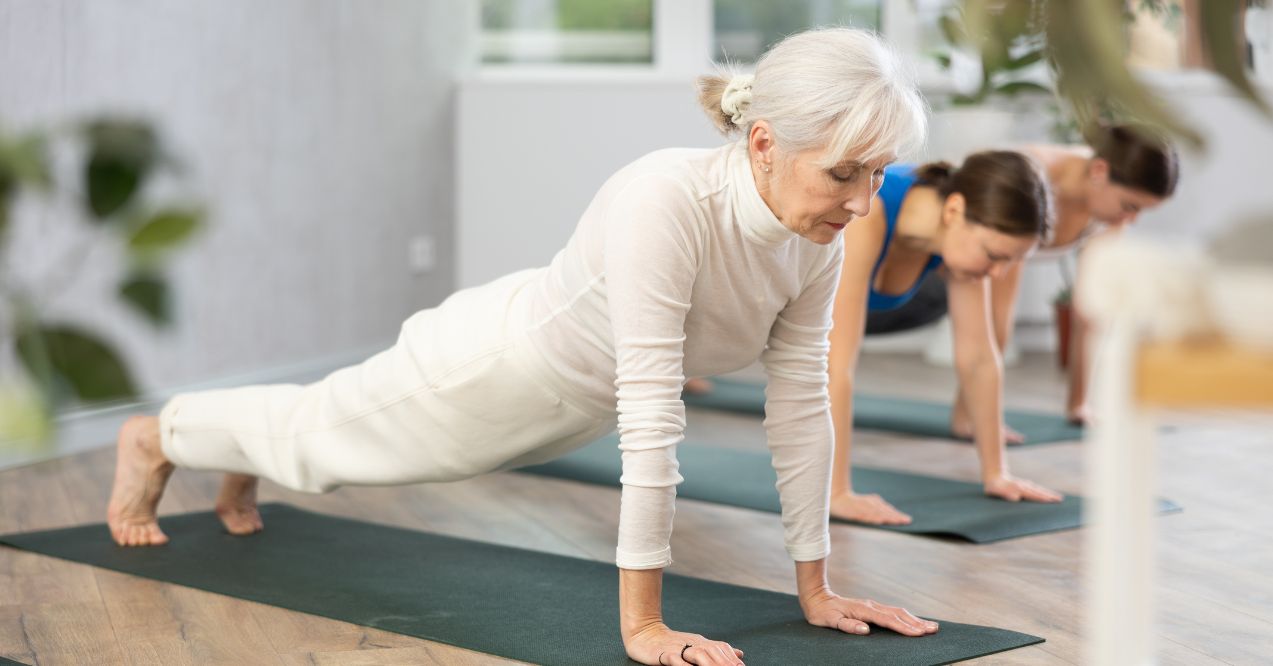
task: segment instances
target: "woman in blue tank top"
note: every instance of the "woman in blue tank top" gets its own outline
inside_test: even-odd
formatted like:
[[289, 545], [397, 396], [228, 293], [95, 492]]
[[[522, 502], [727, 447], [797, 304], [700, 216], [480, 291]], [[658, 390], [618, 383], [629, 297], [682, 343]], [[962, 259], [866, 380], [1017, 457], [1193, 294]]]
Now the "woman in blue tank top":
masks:
[[1002, 366], [991, 316], [990, 296], [991, 280], [1005, 273], [1038, 247], [1052, 220], [1051, 199], [1044, 175], [1034, 162], [1017, 151], [990, 151], [971, 155], [958, 170], [945, 163], [888, 167], [870, 213], [845, 229], [845, 260], [836, 298], [829, 359], [831, 404], [836, 438], [831, 514], [839, 518], [877, 524], [907, 524], [911, 520], [877, 495], [855, 495], [850, 480], [853, 375], [869, 312], [896, 310], [916, 296], [925, 278], [936, 271], [944, 278], [954, 335], [956, 369], [968, 403], [986, 494], [1014, 501], [1058, 502], [1061, 495], [1010, 474], [1003, 451], [1005, 441], [1002, 404]]
[[[1173, 195], [1178, 182], [1180, 164], [1175, 149], [1164, 137], [1147, 127], [1125, 124], [1094, 127], [1089, 136], [1089, 145], [1028, 145], [1018, 149], [1044, 167], [1055, 204], [1055, 221], [1049, 238], [1040, 246], [1038, 255], [1064, 253], [1080, 247], [1096, 236], [1116, 233], [1135, 222], [1141, 212], [1156, 208]], [[937, 275], [930, 275], [919, 287], [914, 296], [898, 308], [885, 311], [872, 308], [867, 321], [867, 334], [909, 330], [935, 321], [946, 313], [945, 286]], [[1065, 408], [1067, 419], [1078, 426], [1086, 423], [1087, 368], [1087, 324], [1081, 312], [1076, 309], [1071, 319], [1073, 329], [1069, 339], [1068, 387]], [[991, 296], [992, 319], [999, 348], [1003, 351], [1012, 336], [1016, 302], [1022, 277], [1022, 263], [1017, 263], [992, 281]], [[966, 439], [972, 436], [971, 416], [962, 390], [956, 396], [952, 411], [951, 434]], [[1009, 444], [1020, 443], [1025, 438], [1009, 428], [1004, 431]], [[903, 177], [894, 186], [902, 190]], [[886, 179], [885, 191], [891, 187]]]

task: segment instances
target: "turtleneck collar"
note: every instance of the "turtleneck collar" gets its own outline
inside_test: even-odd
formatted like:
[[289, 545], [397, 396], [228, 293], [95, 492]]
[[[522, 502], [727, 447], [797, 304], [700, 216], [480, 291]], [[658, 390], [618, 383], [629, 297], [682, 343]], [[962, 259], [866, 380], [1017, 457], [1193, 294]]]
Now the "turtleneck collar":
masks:
[[731, 194], [739, 225], [748, 239], [759, 244], [772, 247], [779, 246], [797, 235], [782, 224], [770, 209], [759, 193], [752, 173], [746, 141], [739, 141], [731, 148], [729, 156], [728, 174]]

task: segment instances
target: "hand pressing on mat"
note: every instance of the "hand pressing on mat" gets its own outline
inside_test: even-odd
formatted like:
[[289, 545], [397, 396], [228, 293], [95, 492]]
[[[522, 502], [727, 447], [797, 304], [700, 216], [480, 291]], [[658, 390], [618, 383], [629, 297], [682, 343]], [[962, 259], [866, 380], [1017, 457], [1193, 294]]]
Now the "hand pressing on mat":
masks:
[[697, 634], [674, 631], [659, 621], [624, 639], [628, 657], [643, 664], [663, 666], [682, 666], [689, 664], [704, 666], [740, 666], [743, 652], [724, 642], [711, 640]]
[[797, 578], [800, 604], [807, 621], [812, 625], [831, 628], [854, 635], [864, 635], [870, 633], [870, 623], [886, 628], [905, 636], [918, 637], [938, 632], [939, 623], [918, 618], [905, 609], [885, 605], [869, 600], [844, 598], [831, 591], [826, 580], [826, 558], [820, 560], [796, 563]]
[[1071, 406], [1067, 408], [1067, 412], [1066, 419], [1069, 424], [1080, 427], [1087, 427], [1091, 422], [1091, 416], [1086, 404], [1080, 404], [1076, 406]]
[[630, 658], [643, 664], [663, 666], [684, 666], [691, 663], [700, 666], [742, 666], [743, 652], [726, 643], [712, 640], [700, 635], [670, 630], [663, 622], [661, 611], [662, 569], [626, 569], [620, 568], [620, 629], [626, 652]]
[[831, 499], [830, 510], [832, 516], [838, 519], [874, 525], [909, 525], [912, 521], [911, 516], [900, 511], [877, 494], [859, 494], [850, 491], [833, 495]]
[[1063, 498], [1061, 494], [1027, 480], [1015, 478], [1007, 474], [987, 478], [984, 483], [985, 494], [1009, 501], [1028, 501], [1048, 503], [1054, 503], [1061, 502]]

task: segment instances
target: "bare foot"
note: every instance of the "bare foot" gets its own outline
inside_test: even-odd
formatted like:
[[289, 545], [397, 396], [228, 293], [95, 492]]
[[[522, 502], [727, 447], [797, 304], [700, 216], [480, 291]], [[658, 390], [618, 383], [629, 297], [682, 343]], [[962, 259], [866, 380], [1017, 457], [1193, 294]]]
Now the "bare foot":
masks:
[[243, 474], [226, 473], [216, 504], [216, 511], [227, 530], [233, 535], [248, 535], [261, 531], [264, 526], [257, 507], [257, 477]]
[[849, 492], [833, 495], [830, 508], [831, 515], [838, 519], [874, 525], [906, 525], [912, 522], [911, 516], [902, 512], [876, 494], [861, 495]]
[[160, 545], [167, 543], [168, 539], [158, 526], [156, 510], [167, 481], [175, 467], [164, 456], [161, 449], [158, 417], [136, 416], [128, 419], [121, 428], [118, 436], [116, 472], [107, 514], [107, 521], [114, 541], [121, 546], [137, 546]]
[[714, 385], [712, 381], [706, 378], [700, 377], [695, 377], [687, 380], [684, 385], [684, 392], [688, 394], [700, 395], [710, 393], [714, 389]]

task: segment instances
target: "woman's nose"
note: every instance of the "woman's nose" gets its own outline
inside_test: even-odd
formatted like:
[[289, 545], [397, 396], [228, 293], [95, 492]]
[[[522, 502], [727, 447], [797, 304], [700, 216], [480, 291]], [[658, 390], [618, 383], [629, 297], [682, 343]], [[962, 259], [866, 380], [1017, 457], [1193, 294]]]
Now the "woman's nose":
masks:
[[855, 189], [851, 196], [843, 202], [842, 207], [856, 217], [863, 217], [869, 214], [873, 195], [873, 190], [868, 186]]

